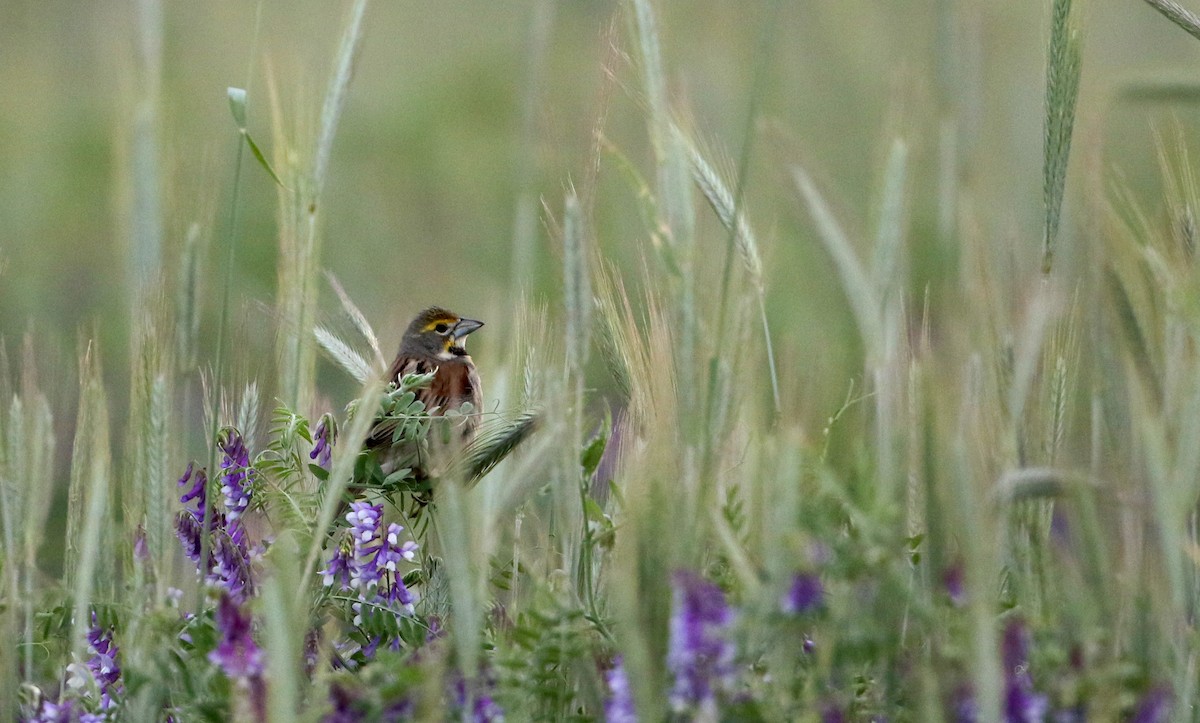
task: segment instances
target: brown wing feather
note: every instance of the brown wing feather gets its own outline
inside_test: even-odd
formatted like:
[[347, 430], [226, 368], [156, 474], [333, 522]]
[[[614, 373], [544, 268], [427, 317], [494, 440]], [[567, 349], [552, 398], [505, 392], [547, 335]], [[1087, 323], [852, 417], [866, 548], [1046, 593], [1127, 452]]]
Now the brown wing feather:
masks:
[[[479, 414], [482, 404], [482, 390], [479, 376], [471, 358], [464, 356], [446, 361], [402, 355], [393, 362], [386, 379], [398, 385], [403, 377], [410, 374], [424, 374], [434, 371], [434, 377], [429, 386], [416, 391], [417, 397], [434, 416], [442, 416], [446, 411], [459, 409], [464, 402], [470, 402], [475, 410], [458, 422], [461, 442], [468, 442], [473, 438], [478, 425]], [[367, 447], [376, 447], [391, 444], [392, 429], [380, 425], [373, 429], [367, 440]]]

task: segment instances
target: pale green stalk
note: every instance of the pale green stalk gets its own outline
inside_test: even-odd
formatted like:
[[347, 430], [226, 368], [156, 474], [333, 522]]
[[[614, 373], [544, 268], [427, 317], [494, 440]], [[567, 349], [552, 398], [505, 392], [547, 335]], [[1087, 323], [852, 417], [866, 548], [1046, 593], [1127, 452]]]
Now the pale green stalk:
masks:
[[731, 244], [738, 251], [755, 293], [764, 339], [775, 414], [780, 412], [781, 402], [771, 334], [765, 308], [765, 282], [763, 276], [762, 264], [755, 235], [743, 212], [738, 207], [735, 197], [719, 174], [705, 159], [698, 149], [676, 124], [672, 124], [672, 130], [687, 149], [694, 181], [731, 237]]
[[350, 12], [323, 102], [311, 164], [296, 191], [290, 192], [285, 188], [280, 188], [281, 212], [292, 214], [300, 223], [286, 223], [281, 230], [281, 250], [286, 262], [280, 266], [278, 303], [283, 322], [279, 343], [281, 398], [290, 408], [304, 410], [310, 406], [315, 382], [315, 349], [309, 332], [316, 317], [319, 264], [321, 244], [319, 221], [322, 192], [327, 179], [334, 138], [347, 100], [355, 62], [363, 37], [363, 23], [368, 4], [367, 0], [356, 0]]
[[1172, 0], [1145, 0], [1145, 2], [1193, 37], [1200, 39], [1200, 17]]
[[[219, 318], [213, 355], [214, 361], [213, 379], [208, 401], [211, 411], [207, 440], [210, 450], [207, 469], [214, 478], [218, 473], [218, 449], [217, 442], [220, 425], [220, 393], [225, 367], [225, 341], [230, 311], [235, 263], [239, 205], [244, 149], [246, 145], [239, 134], [235, 156], [233, 179], [226, 236], [226, 258]], [[201, 549], [200, 560], [207, 562], [211, 548], [210, 520], [214, 510], [214, 495], [209, 494], [205, 496], [205, 504], [202, 517]], [[243, 115], [247, 94], [230, 87], [226, 92], [237, 116], [239, 98]]]
[[33, 670], [35, 580], [37, 576], [37, 553], [43, 541], [53, 488], [53, 464], [55, 443], [51, 413], [46, 399], [38, 389], [34, 378], [35, 364], [31, 338], [25, 340], [21, 396], [13, 396], [7, 428], [8, 499], [12, 504], [11, 520], [14, 531], [19, 529], [21, 534], [19, 561], [15, 556], [4, 562], [20, 572], [22, 588], [18, 594], [14, 586], [14, 600], [19, 593], [24, 614], [24, 656], [25, 670]]
[[995, 552], [1000, 547], [988, 507], [992, 502], [978, 492], [979, 477], [984, 468], [972, 453], [980, 439], [980, 415], [986, 411], [983, 401], [983, 364], [978, 355], [972, 355], [965, 372], [960, 406], [955, 416], [954, 453], [954, 476], [951, 481], [954, 507], [963, 529], [972, 531], [960, 537], [966, 568], [967, 590], [971, 630], [971, 670], [980, 721], [998, 721], [1002, 697], [1001, 684], [1003, 676], [997, 654], [998, 629], [994, 605], [994, 586], [998, 571], [995, 562]]
[[439, 498], [438, 513], [433, 522], [437, 540], [444, 554], [445, 574], [448, 579], [450, 599], [455, 622], [452, 632], [456, 654], [464, 676], [468, 681], [475, 680], [479, 668], [479, 658], [482, 648], [482, 630], [485, 593], [483, 589], [481, 572], [486, 569], [486, 553], [476, 544], [481, 540], [479, 509], [458, 480], [443, 480], [438, 489]]
[[[139, 315], [132, 345], [131, 392], [127, 438], [127, 464], [125, 474], [131, 478], [122, 499], [126, 539], [133, 540], [138, 525], [143, 525], [151, 558], [150, 570], [156, 581], [155, 590], [160, 600], [171, 580], [169, 570], [174, 558], [171, 501], [174, 492], [170, 483], [168, 467], [172, 454], [174, 436], [171, 409], [176, 368], [171, 337], [154, 318], [153, 312]], [[137, 589], [135, 595], [143, 595], [143, 590]], [[72, 485], [78, 484], [73, 474]]]
[[1046, 70], [1046, 91], [1044, 137], [1043, 194], [1045, 208], [1042, 262], [1042, 273], [1049, 274], [1052, 268], [1055, 243], [1058, 236], [1081, 72], [1082, 56], [1080, 33], [1071, 10], [1072, 0], [1052, 0], [1051, 29]]
[[903, 363], [901, 356], [904, 332], [903, 296], [907, 286], [906, 266], [901, 262], [905, 236], [905, 215], [904, 198], [907, 169], [907, 145], [898, 139], [893, 142], [885, 171], [872, 267], [872, 278], [880, 305], [879, 312], [881, 338], [877, 342], [880, 354], [870, 371], [873, 376], [875, 388], [876, 417], [875, 424], [878, 467], [876, 476], [880, 481], [877, 498], [887, 505], [896, 502], [895, 492], [898, 482], [897, 446], [898, 442], [897, 422], [901, 414]]
[[288, 723], [296, 720], [300, 704], [304, 699], [300, 691], [311, 684], [306, 680], [302, 685], [303, 673], [302, 657], [308, 626], [296, 623], [309, 617], [308, 596], [291, 594], [298, 584], [300, 550], [291, 534], [286, 533], [272, 544], [269, 557], [270, 573], [263, 585], [261, 614], [265, 623], [263, 633], [266, 658], [266, 679], [270, 682], [267, 689], [268, 699], [268, 719], [275, 722]]
[[538, 149], [539, 112], [544, 91], [548, 65], [546, 60], [557, 4], [554, 0], [536, 0], [530, 11], [532, 15], [526, 46], [521, 112], [521, 134], [513, 164], [517, 189], [512, 238], [511, 288], [521, 290], [527, 289], [533, 281], [537, 250], [537, 227], [538, 200], [534, 185], [535, 161]]
[[176, 345], [176, 352], [179, 368], [184, 371], [190, 371], [196, 367], [200, 320], [201, 305], [198, 298], [199, 290], [201, 231], [199, 224], [191, 223], [186, 233], [176, 281], [176, 317], [175, 321]]
[[873, 364], [880, 352], [879, 345], [882, 324], [879, 311], [882, 305], [870, 277], [856, 253], [848, 237], [835, 217], [831, 209], [807, 173], [798, 167], [793, 169], [794, 179], [806, 202], [817, 228], [819, 239], [832, 259], [842, 281], [842, 285], [858, 325], [860, 336], [867, 351], [868, 363]]
[[[23, 556], [17, 546], [17, 534], [14, 528], [20, 496], [8, 465], [8, 423], [0, 405], [0, 545], [0, 597], [11, 600], [20, 596], [20, 578]], [[18, 662], [23, 652], [0, 656], [0, 710], [15, 710], [17, 703], [15, 694], [18, 684]], [[20, 616], [23, 611], [16, 606], [10, 605], [0, 611], [0, 636], [9, 640], [24, 640], [27, 647], [32, 647], [22, 635]], [[3, 362], [4, 339], [0, 338], [0, 401], [6, 401], [7, 370]]]
[[[681, 315], [676, 360], [680, 378], [686, 380], [699, 379], [694, 368], [698, 345], [696, 282], [693, 265], [693, 251], [695, 231], [695, 214], [690, 190], [687, 151], [680, 139], [671, 129], [672, 123], [667, 99], [666, 80], [655, 17], [649, 0], [631, 0], [639, 45], [643, 88], [647, 99], [649, 132], [655, 155], [658, 226], [666, 231], [664, 237], [681, 272], [677, 306]], [[684, 384], [681, 388], [686, 410], [699, 411], [701, 400], [692, 384]], [[693, 431], [702, 433], [703, 425], [692, 424]]]
[[150, 290], [161, 272], [163, 227], [159, 138], [159, 118], [161, 77], [162, 73], [163, 15], [161, 0], [137, 0], [138, 60], [138, 89], [142, 92], [134, 107], [133, 130], [130, 138], [132, 158], [132, 251], [130, 260], [131, 308], [135, 313], [146, 305], [150, 298]]
[[[76, 485], [84, 503], [82, 524], [78, 527], [78, 551], [73, 562], [73, 588], [74, 598], [72, 647], [76, 660], [83, 660], [87, 649], [87, 632], [91, 624], [89, 612], [101, 568], [111, 570], [112, 550], [102, 550], [103, 538], [111, 523], [112, 497], [109, 425], [108, 411], [98, 363], [91, 355], [84, 361], [78, 425], [72, 460], [72, 487]], [[106, 576], [103, 583], [112, 586], [111, 576]]]

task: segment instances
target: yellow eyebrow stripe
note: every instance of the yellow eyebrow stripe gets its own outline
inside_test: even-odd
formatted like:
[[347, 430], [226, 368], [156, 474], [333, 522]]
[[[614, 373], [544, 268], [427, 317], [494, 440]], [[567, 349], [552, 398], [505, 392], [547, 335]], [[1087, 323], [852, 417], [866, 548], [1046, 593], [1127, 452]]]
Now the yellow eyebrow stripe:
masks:
[[445, 323], [446, 324], [453, 324], [458, 321], [452, 317], [443, 317], [431, 321], [424, 327], [423, 331], [427, 332], [432, 330], [439, 324]]

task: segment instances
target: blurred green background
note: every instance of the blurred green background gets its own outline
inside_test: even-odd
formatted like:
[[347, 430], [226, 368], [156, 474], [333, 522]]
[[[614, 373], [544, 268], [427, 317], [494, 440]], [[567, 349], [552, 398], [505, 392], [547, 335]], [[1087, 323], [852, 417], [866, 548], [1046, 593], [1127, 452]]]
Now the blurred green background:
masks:
[[[794, 2], [658, 2], [673, 101], [733, 175], [751, 138], [745, 205], [764, 247], [769, 306], [788, 392], [812, 395], [817, 409], [837, 402], [845, 388], [805, 388], [802, 379], [848, 378], [858, 368], [844, 301], [791, 182], [790, 166], [801, 163], [818, 178], [852, 230], [869, 215], [884, 151], [895, 134], [909, 141], [915, 166], [910, 235], [915, 286], [936, 289], [956, 263], [953, 245], [938, 241], [936, 183], [942, 120], [957, 117], [957, 180], [974, 202], [963, 211], [1013, 264], [1036, 264], [1041, 238], [1041, 138], [1046, 2], [822, 0]], [[515, 302], [524, 294], [557, 309], [560, 257], [542, 205], [559, 214], [564, 189], [587, 176], [598, 118], [606, 136], [652, 179], [653, 174], [626, 15], [617, 2], [529, 0], [464, 2], [377, 2], [369, 9], [365, 42], [336, 142], [324, 198], [324, 265], [340, 278], [391, 349], [413, 312], [435, 302], [494, 323], [473, 347], [482, 364], [499, 351]], [[77, 338], [96, 336], [115, 388], [127, 377], [131, 276], [131, 171], [137, 101], [147, 89], [139, 53], [139, 2], [4, 1], [0, 6], [0, 330], [10, 347], [27, 328], [36, 330], [44, 380], [70, 379], [65, 395], [73, 397]], [[204, 329], [212, 328], [237, 141], [224, 88], [249, 86], [251, 131], [270, 156], [274, 147], [268, 87], [275, 84], [287, 123], [314, 126], [348, 5], [331, 2], [263, 2], [256, 37], [257, 2], [163, 2], [158, 130], [165, 274], [170, 285], [187, 227], [199, 223], [205, 251], [202, 282], [210, 306]], [[1096, 0], [1086, 6], [1083, 83], [1066, 212], [1097, 168], [1117, 166], [1139, 193], [1154, 194], [1153, 123], [1175, 116], [1189, 129], [1195, 108], [1188, 88], [1165, 100], [1124, 99], [1123, 92], [1196, 75], [1200, 45], [1135, 0]], [[248, 160], [242, 188], [234, 322], [251, 359], [270, 359], [276, 256], [276, 193], [270, 178]], [[647, 232], [635, 209], [634, 192], [606, 156], [602, 161], [590, 235], [603, 255], [618, 262], [635, 287]], [[1086, 229], [1068, 219], [1063, 254], [1086, 244]], [[702, 231], [718, 252], [724, 233], [702, 213]], [[324, 384], [338, 376], [322, 365]]]

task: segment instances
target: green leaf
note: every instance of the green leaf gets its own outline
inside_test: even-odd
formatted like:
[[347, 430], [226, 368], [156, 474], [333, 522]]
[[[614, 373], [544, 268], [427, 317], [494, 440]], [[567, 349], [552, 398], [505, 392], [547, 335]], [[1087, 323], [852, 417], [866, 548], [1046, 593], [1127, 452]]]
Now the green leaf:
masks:
[[247, 130], [243, 128], [242, 133], [253, 155], [280, 188], [288, 189], [282, 181], [271, 166], [260, 149]]
[[392, 486], [404, 481], [410, 477], [412, 472], [412, 468], [402, 468], [388, 475], [384, 480], [383, 484], [386, 486]]
[[311, 473], [319, 480], [323, 482], [329, 480], [329, 471], [317, 464], [309, 462], [308, 467]]
[[586, 517], [589, 521], [600, 522], [606, 522], [607, 519], [603, 511], [593, 497], [587, 497], [584, 503]]
[[608, 439], [607, 433], [601, 433], [591, 440], [584, 449], [581, 455], [580, 463], [583, 469], [584, 477], [589, 478], [592, 476], [598, 467], [606, 447]]

